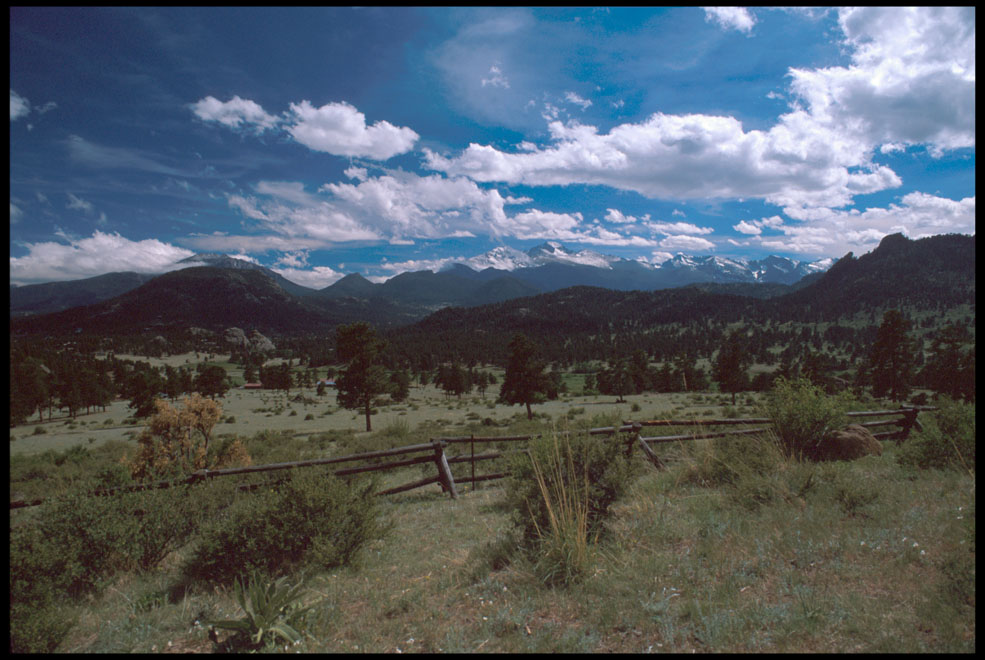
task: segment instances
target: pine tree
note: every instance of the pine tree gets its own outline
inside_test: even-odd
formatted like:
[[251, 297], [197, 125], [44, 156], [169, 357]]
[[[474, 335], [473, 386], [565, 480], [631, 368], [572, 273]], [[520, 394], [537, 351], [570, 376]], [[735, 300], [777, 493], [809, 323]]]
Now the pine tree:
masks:
[[751, 356], [745, 345], [743, 331], [736, 330], [729, 334], [719, 351], [713, 367], [713, 377], [719, 384], [722, 391], [730, 393], [732, 398], [732, 405], [735, 405], [737, 393], [749, 387], [749, 380], [747, 370], [751, 363]]
[[893, 401], [902, 401], [910, 393], [912, 380], [916, 345], [908, 334], [912, 322], [906, 320], [898, 310], [888, 310], [884, 315], [869, 356], [869, 374], [874, 397], [882, 397], [888, 394]]
[[371, 406], [374, 398], [386, 392], [389, 382], [385, 369], [380, 363], [380, 357], [384, 344], [369, 323], [359, 322], [344, 326], [339, 326], [336, 331], [336, 351], [339, 359], [348, 364], [336, 380], [338, 392], [338, 403], [345, 408], [364, 411], [366, 422], [366, 431], [371, 431]]
[[509, 405], [522, 404], [526, 406], [528, 419], [533, 419], [531, 404], [543, 402], [548, 385], [544, 371], [546, 364], [539, 356], [539, 348], [523, 334], [515, 334], [509, 345], [510, 356], [498, 401]]

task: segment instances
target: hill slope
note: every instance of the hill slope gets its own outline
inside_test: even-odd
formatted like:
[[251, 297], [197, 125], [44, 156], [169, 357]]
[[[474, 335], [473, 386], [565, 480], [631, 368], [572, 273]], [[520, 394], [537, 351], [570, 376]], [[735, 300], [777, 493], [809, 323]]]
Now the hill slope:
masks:
[[93, 304], [122, 294], [132, 290], [157, 276], [132, 272], [121, 272], [107, 274], [75, 281], [53, 282], [15, 287], [10, 286], [10, 316], [29, 314], [45, 314], [80, 306]]
[[104, 302], [47, 315], [11, 320], [11, 327], [13, 332], [44, 332], [59, 334], [80, 330], [87, 333], [129, 334], [173, 327], [197, 326], [217, 330], [232, 326], [287, 332], [324, 327], [332, 321], [327, 312], [311, 308], [286, 292], [266, 274], [258, 270], [236, 270], [203, 266], [188, 268], [161, 275], [133, 290]]

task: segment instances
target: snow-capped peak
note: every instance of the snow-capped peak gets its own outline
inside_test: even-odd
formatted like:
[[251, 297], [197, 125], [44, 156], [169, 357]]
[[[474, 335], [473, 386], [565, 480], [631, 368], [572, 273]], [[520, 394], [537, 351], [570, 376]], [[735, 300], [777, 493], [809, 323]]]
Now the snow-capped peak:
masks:
[[[809, 274], [826, 270], [831, 266], [834, 260], [826, 259], [813, 262], [798, 262], [774, 254], [760, 260], [750, 260], [739, 257], [726, 257], [714, 255], [696, 256], [679, 253], [660, 264], [648, 263], [644, 258], [635, 261], [649, 270], [679, 271], [682, 275], [687, 271], [689, 280], [725, 282], [777, 282], [790, 284]], [[552, 264], [589, 266], [611, 271], [614, 263], [630, 261], [616, 256], [606, 255], [587, 249], [575, 252], [556, 241], [547, 241], [524, 252], [508, 246], [499, 246], [483, 254], [459, 262], [477, 271], [492, 268], [499, 270], [512, 271]]]
[[549, 241], [530, 249], [527, 254], [538, 266], [550, 263], [560, 263], [591, 266], [610, 270], [612, 262], [619, 261], [618, 257], [600, 254], [591, 250], [582, 250], [578, 252], [572, 252], [557, 242]]
[[531, 267], [535, 265], [534, 260], [527, 254], [517, 249], [506, 246], [500, 246], [481, 255], [468, 259], [463, 263], [473, 269], [479, 271], [489, 268], [511, 271], [521, 268]]

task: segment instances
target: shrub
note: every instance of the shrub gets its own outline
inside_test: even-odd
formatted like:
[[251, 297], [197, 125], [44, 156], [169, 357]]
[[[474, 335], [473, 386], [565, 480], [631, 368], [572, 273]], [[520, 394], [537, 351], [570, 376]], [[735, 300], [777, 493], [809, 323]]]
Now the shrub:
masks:
[[975, 470], [975, 405], [954, 400], [948, 397], [942, 397], [938, 403], [939, 410], [930, 415], [923, 415], [922, 424], [924, 430], [913, 433], [903, 446], [898, 455], [899, 464], [925, 469], [929, 468]]
[[375, 480], [358, 479], [348, 483], [333, 476], [309, 468], [290, 477], [276, 488], [242, 496], [203, 532], [199, 543], [183, 570], [188, 578], [226, 584], [258, 570], [270, 576], [282, 575], [296, 568], [315, 567], [322, 569], [351, 563], [364, 545], [387, 530], [379, 520], [378, 499], [375, 495]]
[[31, 524], [10, 527], [10, 546], [11, 648], [28, 652], [51, 652], [73, 624], [74, 600], [98, 592], [107, 579], [119, 571], [148, 570], [158, 565], [164, 557], [184, 544], [195, 530], [198, 520], [211, 517], [216, 509], [201, 487], [187, 487], [110, 496], [89, 496], [81, 485], [69, 493], [46, 502], [38, 510]]
[[71, 608], [65, 608], [63, 602], [65, 594], [64, 574], [58, 570], [61, 559], [57, 550], [40, 529], [34, 526], [11, 527], [10, 539], [10, 650], [14, 653], [50, 653], [55, 649], [74, 624], [76, 612]]
[[848, 419], [845, 415], [852, 403], [852, 396], [847, 393], [829, 397], [823, 390], [806, 379], [788, 380], [781, 377], [775, 381], [773, 390], [765, 397], [764, 412], [772, 421], [780, 445], [790, 457], [813, 459], [817, 455], [819, 446], [830, 432], [846, 425]]
[[155, 400], [156, 412], [150, 417], [147, 427], [139, 436], [137, 454], [129, 464], [135, 480], [173, 477], [190, 473], [198, 469], [216, 466], [209, 451], [209, 445], [213, 429], [221, 416], [221, 408], [219, 404], [196, 393], [184, 399], [182, 407], [179, 411], [163, 400]]
[[603, 439], [575, 433], [561, 444], [554, 433], [548, 437], [531, 440], [528, 451], [513, 455], [510, 461], [510, 484], [507, 489], [507, 507], [512, 510], [512, 521], [519, 533], [521, 544], [532, 548], [540, 536], [539, 530], [550, 529], [551, 501], [545, 499], [544, 493], [554, 494], [579, 492], [583, 480], [587, 480], [585, 529], [590, 536], [597, 536], [602, 530], [602, 526], [612, 504], [624, 493], [635, 466], [623, 454], [623, 443], [617, 438]]

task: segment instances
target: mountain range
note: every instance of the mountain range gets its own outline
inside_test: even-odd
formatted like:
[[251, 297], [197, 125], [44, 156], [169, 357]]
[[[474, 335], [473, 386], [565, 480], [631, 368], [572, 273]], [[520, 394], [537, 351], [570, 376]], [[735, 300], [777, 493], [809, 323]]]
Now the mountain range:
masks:
[[[658, 266], [645, 262], [605, 255], [589, 250], [571, 251], [558, 242], [546, 242], [525, 252], [503, 246], [464, 261], [451, 264], [437, 272], [427, 271], [406, 272], [376, 284], [357, 273], [347, 275], [330, 286], [317, 290], [294, 283], [274, 271], [248, 261], [214, 253], [198, 254], [175, 263], [176, 268], [212, 267], [237, 271], [261, 271], [291, 296], [312, 300], [372, 299], [387, 300], [398, 306], [407, 306], [400, 315], [420, 315], [448, 306], [475, 306], [553, 291], [573, 286], [593, 286], [617, 290], [658, 290], [700, 283], [760, 283], [794, 285], [804, 277], [827, 269], [833, 261], [800, 262], [776, 256], [753, 261], [712, 256], [695, 257], [680, 254]], [[68, 282], [55, 282], [10, 288], [10, 316], [49, 313], [97, 303], [129, 292], [158, 276], [133, 273], [112, 273], [96, 277]]]
[[[914, 304], [933, 309], [974, 302], [975, 245], [973, 236], [950, 235], [911, 240], [899, 234], [885, 237], [877, 249], [856, 259], [850, 252], [830, 268], [799, 279], [794, 286], [766, 281], [801, 265], [771, 258], [755, 265], [720, 259], [677, 258], [657, 269], [614, 257], [607, 267], [552, 260], [539, 265], [477, 270], [460, 263], [436, 273], [430, 271], [408, 272], [376, 284], [354, 273], [321, 290], [299, 288], [268, 269], [223, 255], [199, 255], [188, 267], [159, 275], [109, 299], [52, 313], [11, 317], [11, 334], [58, 334], [80, 332], [121, 335], [198, 327], [218, 331], [232, 326], [274, 334], [324, 333], [339, 324], [362, 320], [381, 326], [407, 326], [432, 315], [428, 323], [461, 325], [477, 318], [500, 319], [493, 324], [509, 323], [512, 317], [569, 327], [581, 315], [629, 314], [642, 323], [661, 323], [662, 315], [708, 317], [726, 308], [745, 309], [757, 316], [815, 321], [891, 305]], [[694, 283], [667, 291], [626, 284], [648, 281], [642, 274], [686, 273]], [[72, 283], [89, 297], [134, 284], [125, 273], [99, 280], [107, 285], [94, 292], [93, 279]], [[590, 255], [570, 253], [547, 243], [553, 255], [588, 259]], [[742, 273], [761, 272], [759, 280], [750, 283]], [[68, 300], [70, 296], [50, 296], [47, 300]], [[534, 260], [545, 251], [526, 254]], [[599, 281], [620, 285], [600, 287]], [[585, 322], [597, 327], [597, 319]]]

